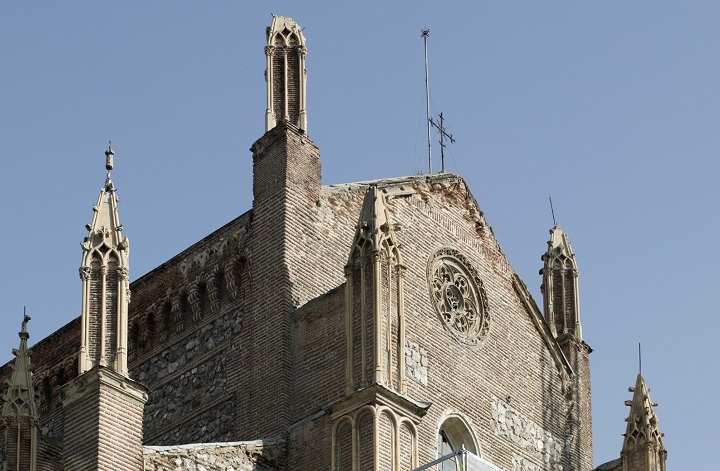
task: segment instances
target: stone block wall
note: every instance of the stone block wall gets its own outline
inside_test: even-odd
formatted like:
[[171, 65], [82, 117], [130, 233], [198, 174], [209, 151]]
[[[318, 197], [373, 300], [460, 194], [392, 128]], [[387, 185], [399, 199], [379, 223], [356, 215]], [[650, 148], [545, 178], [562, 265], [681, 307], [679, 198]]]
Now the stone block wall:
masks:
[[242, 328], [242, 312], [230, 311], [219, 316], [183, 337], [182, 342], [170, 343], [167, 347], [133, 368], [131, 374], [151, 389], [150, 398], [145, 408], [145, 444], [191, 443], [198, 441], [230, 441], [233, 437], [235, 412], [234, 407], [235, 400], [231, 392], [235, 389], [228, 383], [227, 370], [229, 345], [233, 336], [238, 335]]
[[143, 454], [144, 464], [143, 471], [279, 471], [284, 470], [284, 441], [268, 441], [238, 442], [160, 447], [146, 446]]

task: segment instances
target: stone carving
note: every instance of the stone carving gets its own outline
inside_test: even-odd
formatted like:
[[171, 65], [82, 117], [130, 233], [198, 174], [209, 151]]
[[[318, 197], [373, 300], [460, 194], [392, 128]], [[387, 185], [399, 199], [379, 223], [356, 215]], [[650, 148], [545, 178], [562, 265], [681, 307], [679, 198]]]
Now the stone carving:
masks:
[[[495, 434], [506, 438], [535, 456], [544, 463], [544, 468], [556, 471], [562, 471], [564, 467], [560, 464], [562, 457], [562, 443], [550, 433], [516, 410], [503, 401], [493, 397], [491, 404], [492, 422]], [[530, 467], [516, 467], [514, 456], [513, 461], [513, 470], [534, 471], [542, 468]], [[518, 466], [534, 466], [521, 459], [518, 462]]]
[[217, 243], [209, 248], [193, 255], [187, 256], [178, 266], [178, 270], [183, 278], [186, 282], [191, 281], [198, 276], [204, 276], [205, 271], [212, 271], [215, 266], [222, 265], [222, 259], [226, 256], [232, 257], [237, 255], [241, 256], [246, 260], [250, 258], [250, 252], [249, 247], [250, 243], [251, 233], [247, 227], [243, 225], [236, 233], [229, 237], [223, 238]]
[[481, 345], [488, 332], [490, 323], [486, 292], [476, 270], [472, 267], [467, 259], [456, 250], [448, 248], [440, 248], [431, 258], [428, 265], [428, 279], [431, 299], [436, 311], [447, 330], [456, 340], [465, 345]]
[[429, 363], [427, 350], [421, 347], [417, 344], [406, 339], [405, 364], [406, 377], [410, 377], [424, 385], [427, 385], [428, 379], [428, 365]]

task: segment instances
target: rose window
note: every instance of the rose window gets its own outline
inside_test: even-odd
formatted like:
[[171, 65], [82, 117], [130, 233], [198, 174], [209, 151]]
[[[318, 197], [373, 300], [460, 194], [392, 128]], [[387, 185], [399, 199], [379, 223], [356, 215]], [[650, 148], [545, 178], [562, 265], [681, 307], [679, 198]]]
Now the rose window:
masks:
[[489, 327], [489, 321], [487, 299], [483, 284], [476, 271], [469, 263], [466, 258], [453, 249], [445, 248], [437, 251], [430, 261], [428, 268], [428, 275], [431, 299], [436, 311], [449, 333], [461, 343], [468, 345], [480, 345], [487, 334]]

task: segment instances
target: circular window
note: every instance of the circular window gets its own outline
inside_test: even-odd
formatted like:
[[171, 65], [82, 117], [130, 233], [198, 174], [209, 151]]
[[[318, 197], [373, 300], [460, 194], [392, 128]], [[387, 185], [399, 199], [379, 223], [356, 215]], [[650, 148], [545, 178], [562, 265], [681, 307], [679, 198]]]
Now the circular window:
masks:
[[431, 300], [438, 315], [447, 331], [459, 342], [466, 345], [480, 345], [486, 336], [489, 329], [489, 321], [487, 297], [482, 282], [476, 271], [465, 258], [456, 250], [448, 248], [442, 248], [435, 252], [428, 265], [428, 278]]

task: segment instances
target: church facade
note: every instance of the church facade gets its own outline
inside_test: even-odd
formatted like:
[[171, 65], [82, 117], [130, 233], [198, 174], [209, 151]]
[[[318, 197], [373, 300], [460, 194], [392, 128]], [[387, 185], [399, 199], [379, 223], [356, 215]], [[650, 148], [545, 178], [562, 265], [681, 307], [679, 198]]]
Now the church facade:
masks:
[[[28, 317], [23, 322], [15, 360], [0, 369], [0, 377], [7, 381], [0, 427], [0, 455], [5, 470], [415, 470], [439, 460], [431, 469], [592, 471], [593, 467], [589, 347], [583, 340], [578, 291], [578, 269], [568, 238], [559, 226], [553, 227], [543, 257], [541, 309], [508, 262], [478, 204], [461, 176], [443, 173], [322, 187], [319, 149], [309, 137], [306, 104], [305, 39], [299, 26], [289, 18], [275, 16], [267, 32], [267, 104], [264, 135], [253, 144], [253, 208], [135, 281], [129, 284], [129, 240], [123, 233], [111, 172], [115, 152], [106, 150], [107, 177], [82, 246], [81, 283], [82, 315], [28, 349]], [[666, 453], [643, 378], [637, 377], [621, 457], [596, 469], [632, 471], [664, 471]]]

